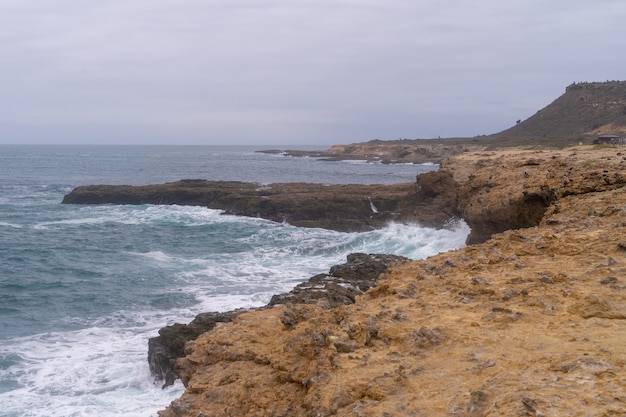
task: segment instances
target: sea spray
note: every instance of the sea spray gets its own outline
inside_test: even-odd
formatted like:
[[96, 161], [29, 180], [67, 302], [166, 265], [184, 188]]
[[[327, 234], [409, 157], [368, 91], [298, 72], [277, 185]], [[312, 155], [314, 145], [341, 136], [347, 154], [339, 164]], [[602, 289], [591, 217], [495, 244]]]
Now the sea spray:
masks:
[[61, 198], [75, 186], [90, 184], [151, 184], [190, 178], [237, 180], [258, 182], [381, 183], [412, 181], [417, 173], [437, 167], [328, 163], [309, 158], [302, 159], [256, 154], [251, 149], [198, 147], [1, 147], [0, 161], [0, 347], [0, 417], [154, 416], [182, 392], [180, 383], [163, 391], [155, 384], [147, 365], [147, 342], [161, 327], [178, 322], [186, 323], [203, 311], [225, 311], [240, 307], [265, 305], [275, 293], [285, 292], [315, 274], [328, 271], [331, 265], [343, 263], [350, 252], [392, 253], [416, 259], [462, 246], [468, 230], [462, 223], [447, 230], [433, 230], [411, 225], [391, 224], [385, 229], [362, 233], [342, 233], [319, 229], [305, 229], [259, 219], [230, 216], [201, 207], [163, 206], [77, 206], [60, 204]]
[[[319, 229], [304, 229], [257, 219], [221, 215], [212, 210], [194, 207], [158, 206], [142, 207], [111, 206], [76, 210], [83, 220], [46, 222], [45, 226], [49, 232], [56, 229], [66, 235], [87, 236], [117, 225], [144, 225], [136, 231], [142, 238], [125, 237], [126, 246], [120, 245], [112, 263], [113, 271], [105, 272], [99, 262], [85, 262], [81, 273], [106, 282], [106, 286], [76, 277], [77, 269], [66, 264], [67, 272], [54, 284], [63, 286], [64, 304], [72, 306], [73, 311], [59, 312], [57, 318], [75, 331], [43, 332], [30, 336], [4, 340], [0, 353], [4, 364], [0, 370], [2, 411], [3, 416], [88, 416], [152, 415], [180, 393], [179, 385], [162, 392], [154, 385], [148, 372], [146, 359], [147, 339], [155, 335], [159, 327], [176, 322], [189, 322], [197, 313], [263, 305], [275, 294], [288, 291], [300, 282], [317, 273], [327, 271], [331, 265], [344, 262], [346, 255], [353, 252], [392, 253], [417, 259], [448, 249], [461, 247], [468, 230], [462, 222], [456, 228], [437, 230], [411, 225], [392, 224], [384, 229], [363, 233], [343, 233]], [[194, 235], [193, 241], [177, 236], [166, 238], [168, 230], [185, 236]], [[160, 236], [157, 242], [145, 242], [148, 236]], [[89, 244], [76, 251], [89, 253]], [[102, 312], [99, 304], [105, 304], [110, 311]], [[90, 294], [82, 306], [81, 294]], [[71, 233], [72, 228], [81, 229], [81, 234]], [[79, 291], [71, 286], [86, 286]], [[101, 290], [100, 297], [93, 295]]]

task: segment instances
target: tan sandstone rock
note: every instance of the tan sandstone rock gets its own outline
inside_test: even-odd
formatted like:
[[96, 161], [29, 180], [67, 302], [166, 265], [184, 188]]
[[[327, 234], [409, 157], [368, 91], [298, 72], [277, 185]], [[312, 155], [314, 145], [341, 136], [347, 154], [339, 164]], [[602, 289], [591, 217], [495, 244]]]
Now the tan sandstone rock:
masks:
[[[467, 214], [489, 216], [524, 201], [524, 192], [550, 195], [538, 220], [531, 227], [504, 231], [484, 243], [396, 266], [353, 304], [329, 309], [327, 305], [278, 306], [268, 310], [240, 315], [232, 323], [222, 324], [187, 345], [187, 358], [178, 361], [178, 370], [187, 388], [182, 397], [158, 414], [162, 417], [209, 416], [626, 416], [626, 216], [625, 161], [618, 148], [534, 153], [527, 152], [481, 155], [464, 154], [444, 164], [456, 180], [466, 185]], [[285, 314], [298, 319], [287, 329], [280, 320]]]

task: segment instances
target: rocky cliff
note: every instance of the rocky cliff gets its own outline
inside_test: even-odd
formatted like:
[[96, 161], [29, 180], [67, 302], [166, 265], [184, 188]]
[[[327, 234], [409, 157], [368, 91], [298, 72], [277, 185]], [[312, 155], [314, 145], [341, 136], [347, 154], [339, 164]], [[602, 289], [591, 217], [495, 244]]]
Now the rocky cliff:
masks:
[[436, 184], [453, 181], [458, 209], [467, 218], [498, 232], [485, 242], [422, 260], [398, 264], [383, 274], [377, 285], [355, 299], [355, 304], [332, 306], [325, 302], [314, 304], [283, 304], [260, 311], [241, 313], [229, 323], [220, 323], [185, 346], [186, 357], [177, 361], [177, 369], [186, 387], [185, 394], [160, 413], [160, 417], [209, 416], [626, 416], [626, 346], [623, 339], [626, 332], [626, 156], [617, 148], [554, 151], [462, 154], [441, 165], [448, 178], [433, 182], [430, 193], [441, 195]]
[[524, 120], [519, 119], [515, 125], [500, 132], [468, 138], [374, 140], [346, 145], [335, 145], [325, 151], [308, 152], [299, 150], [289, 151], [280, 150], [266, 151], [272, 153], [283, 153], [299, 156], [307, 155], [330, 160], [361, 159], [386, 163], [409, 162], [417, 163], [430, 162], [437, 162], [450, 155], [481, 150], [515, 148], [538, 149], [560, 149], [581, 144], [590, 144], [600, 135], [611, 135], [626, 136], [626, 81], [608, 81], [604, 82], [585, 82], [573, 83], [566, 87], [564, 93], [546, 106]]
[[[330, 308], [355, 302], [357, 296], [375, 286], [380, 275], [386, 272], [388, 268], [395, 264], [410, 260], [396, 255], [352, 253], [348, 256], [345, 264], [333, 266], [328, 273], [321, 273], [298, 285], [291, 292], [274, 295], [266, 307], [252, 309], [239, 309], [234, 311], [201, 313], [189, 324], [176, 323], [159, 330], [159, 335], [150, 339], [148, 345], [148, 361], [151, 372], [157, 381], [164, 381], [163, 388], [172, 385], [178, 377], [177, 360], [185, 357], [185, 344], [202, 334], [211, 330], [219, 323], [231, 322], [239, 315], [246, 312], [259, 311], [281, 304], [322, 304]], [[286, 314], [280, 320], [287, 327], [295, 325], [299, 317]]]

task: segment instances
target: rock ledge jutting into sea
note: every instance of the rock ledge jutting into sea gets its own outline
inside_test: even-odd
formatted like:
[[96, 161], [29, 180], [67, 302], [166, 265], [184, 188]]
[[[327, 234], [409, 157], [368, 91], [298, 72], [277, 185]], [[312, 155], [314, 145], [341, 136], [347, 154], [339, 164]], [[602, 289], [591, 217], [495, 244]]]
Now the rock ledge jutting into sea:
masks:
[[300, 227], [317, 227], [340, 231], [366, 231], [381, 228], [391, 222], [416, 223], [437, 228], [444, 227], [450, 219], [456, 215], [456, 187], [448, 173], [434, 171], [418, 176], [418, 182], [387, 185], [363, 185], [359, 184], [335, 185], [292, 183], [262, 185], [254, 183], [225, 181], [185, 180], [163, 184], [139, 186], [117, 185], [91, 185], [77, 187], [64, 197], [63, 204], [169, 204], [201, 206], [222, 210], [224, 214], [229, 214], [263, 218]]
[[384, 272], [374, 287], [355, 297], [354, 303], [331, 306], [326, 299], [312, 304], [281, 304], [257, 311], [243, 312], [227, 323], [219, 323], [184, 346], [186, 356], [175, 363], [186, 389], [183, 395], [158, 414], [162, 417], [219, 416], [606, 416], [626, 416], [626, 345], [622, 342], [626, 329], [626, 161], [624, 148], [585, 148], [554, 151], [468, 152], [443, 161], [440, 168], [455, 183], [456, 212], [483, 232], [473, 237], [478, 243], [421, 260], [397, 263]]
[[[176, 361], [185, 357], [185, 345], [188, 341], [196, 339], [199, 335], [211, 330], [219, 323], [230, 322], [243, 312], [258, 311], [277, 305], [318, 304], [333, 308], [340, 305], [354, 303], [357, 296], [372, 288], [380, 277], [391, 265], [408, 261], [405, 257], [383, 254], [370, 254], [354, 253], [349, 255], [345, 264], [333, 266], [328, 273], [316, 275], [295, 287], [292, 291], [274, 296], [266, 307], [251, 309], [241, 309], [225, 312], [208, 312], [197, 315], [193, 321], [188, 324], [175, 323], [159, 330], [159, 336], [150, 339], [148, 345], [148, 360], [151, 371], [157, 381], [164, 381], [164, 387], [171, 385], [179, 376], [176, 365]], [[292, 310], [280, 318], [286, 327], [295, 326], [301, 318]]]

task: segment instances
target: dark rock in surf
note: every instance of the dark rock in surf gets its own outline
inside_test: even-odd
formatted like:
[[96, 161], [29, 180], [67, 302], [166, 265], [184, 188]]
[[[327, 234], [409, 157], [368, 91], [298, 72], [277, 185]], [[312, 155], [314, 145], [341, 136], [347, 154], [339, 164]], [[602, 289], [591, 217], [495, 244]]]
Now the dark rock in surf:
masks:
[[194, 320], [187, 324], [176, 323], [170, 326], [163, 327], [159, 331], [159, 336], [149, 339], [148, 346], [148, 360], [150, 369], [154, 377], [159, 381], [164, 381], [164, 388], [173, 384], [177, 377], [173, 370], [174, 362], [179, 358], [185, 356], [184, 349], [185, 343], [196, 338], [201, 334], [211, 330], [219, 323], [230, 322], [237, 316], [242, 313], [251, 310], [242, 309], [222, 313], [214, 312], [202, 313], [196, 316]]
[[[288, 293], [274, 296], [270, 302], [265, 308], [280, 304], [312, 304], [325, 299], [329, 307], [354, 303], [356, 296], [375, 286], [380, 275], [386, 271], [390, 266], [399, 262], [409, 261], [405, 257], [390, 255], [354, 253], [347, 256], [347, 263], [333, 266], [327, 274], [320, 274], [299, 285]], [[223, 313], [213, 312], [200, 314], [188, 324], [175, 324], [161, 328], [158, 336], [150, 339], [148, 343], [148, 360], [150, 369], [156, 380], [164, 382], [163, 388], [169, 386], [178, 378], [175, 365], [176, 360], [185, 356], [185, 345], [188, 341], [196, 339], [200, 334], [210, 331], [219, 323], [230, 322], [240, 314], [257, 309], [240, 309]]]
[[94, 185], [77, 187], [63, 198], [62, 204], [170, 204], [200, 206], [221, 210], [226, 214], [256, 217], [300, 227], [314, 227], [346, 232], [368, 231], [385, 227], [389, 222], [414, 223], [437, 228], [444, 227], [453, 212], [454, 206], [442, 211], [440, 206], [430, 209], [433, 196], [416, 194], [414, 183], [383, 185], [365, 185], [361, 184], [335, 185], [292, 183], [263, 185], [252, 183], [225, 181], [183, 180], [170, 183], [140, 186], [116, 185]]
[[377, 280], [382, 273], [386, 272], [389, 266], [396, 263], [408, 261], [409, 259], [402, 256], [354, 253], [347, 256], [347, 263], [331, 267], [328, 274], [319, 274], [314, 276], [307, 281], [298, 285], [291, 292], [273, 296], [268, 306], [283, 304], [314, 304], [323, 299], [328, 302], [328, 307], [332, 308], [344, 304], [350, 304], [355, 302], [356, 297], [376, 285]]

